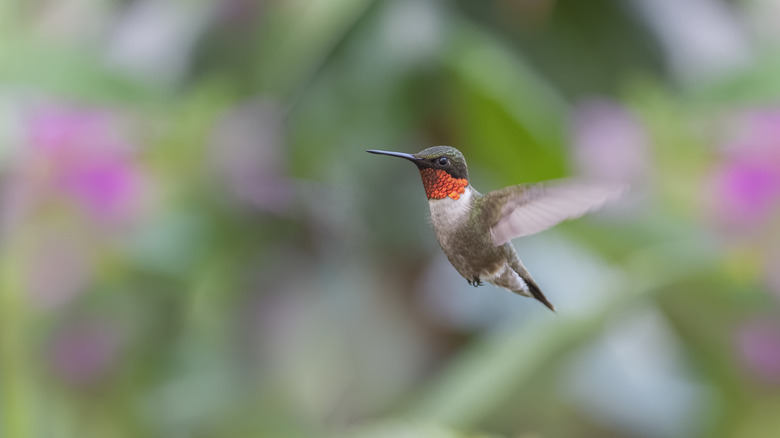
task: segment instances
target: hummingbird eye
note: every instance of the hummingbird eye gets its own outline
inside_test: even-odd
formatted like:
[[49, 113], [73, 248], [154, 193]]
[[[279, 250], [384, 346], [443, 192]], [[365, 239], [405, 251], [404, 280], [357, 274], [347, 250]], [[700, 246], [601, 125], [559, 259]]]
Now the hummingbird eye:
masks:
[[449, 161], [447, 157], [440, 157], [438, 160], [438, 164], [442, 166], [447, 166], [445, 165], [449, 164]]

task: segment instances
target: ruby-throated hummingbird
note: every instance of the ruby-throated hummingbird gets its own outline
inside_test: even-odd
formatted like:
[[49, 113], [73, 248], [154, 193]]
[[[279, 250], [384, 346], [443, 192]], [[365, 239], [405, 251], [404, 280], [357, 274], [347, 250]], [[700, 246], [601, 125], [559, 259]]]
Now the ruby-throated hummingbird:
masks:
[[543, 231], [564, 220], [578, 217], [620, 196], [624, 188], [614, 185], [573, 180], [562, 180], [536, 184], [521, 184], [481, 194], [470, 185], [466, 161], [460, 151], [450, 146], [435, 146], [414, 154], [372, 150], [366, 152], [403, 158], [413, 162], [420, 172], [431, 211], [431, 221], [441, 247], [454, 268], [473, 286], [480, 286], [486, 281], [521, 295], [534, 297], [552, 310], [554, 309], [519, 258], [509, 240]]

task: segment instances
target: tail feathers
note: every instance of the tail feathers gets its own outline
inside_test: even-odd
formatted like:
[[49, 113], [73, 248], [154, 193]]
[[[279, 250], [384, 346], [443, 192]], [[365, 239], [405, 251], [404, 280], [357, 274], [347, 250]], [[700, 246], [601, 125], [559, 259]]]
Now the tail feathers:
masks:
[[505, 265], [498, 275], [488, 279], [489, 282], [523, 296], [531, 296], [542, 303], [555, 313], [555, 308], [546, 297], [529, 273], [518, 259], [509, 264]]
[[512, 269], [520, 279], [521, 286], [520, 290], [511, 289], [516, 293], [527, 295], [530, 293], [530, 295], [542, 303], [555, 313], [555, 308], [546, 297], [534, 280], [528, 271], [518, 259], [512, 263]]
[[525, 278], [526, 284], [528, 285], [528, 289], [533, 297], [542, 303], [551, 310], [555, 313], [555, 309], [553, 305], [546, 297], [539, 287], [532, 278]]

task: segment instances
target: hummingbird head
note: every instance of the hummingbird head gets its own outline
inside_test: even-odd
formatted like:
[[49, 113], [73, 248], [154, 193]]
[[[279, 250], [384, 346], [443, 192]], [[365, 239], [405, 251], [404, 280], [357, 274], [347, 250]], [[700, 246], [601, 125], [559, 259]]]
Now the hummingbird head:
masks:
[[416, 154], [411, 154], [374, 150], [367, 150], [370, 153], [393, 156], [406, 159], [413, 162], [420, 172], [426, 193], [429, 199], [442, 199], [448, 197], [457, 200], [464, 193], [468, 184], [468, 171], [465, 159], [462, 153], [455, 148], [447, 146], [436, 146], [422, 150]]

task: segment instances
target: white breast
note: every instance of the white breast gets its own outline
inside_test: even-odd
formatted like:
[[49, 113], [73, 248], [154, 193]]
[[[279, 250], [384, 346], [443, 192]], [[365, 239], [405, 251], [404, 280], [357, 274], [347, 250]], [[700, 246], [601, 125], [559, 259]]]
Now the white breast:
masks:
[[466, 222], [469, 217], [471, 205], [471, 199], [473, 195], [471, 186], [467, 186], [464, 193], [457, 199], [453, 199], [449, 197], [441, 199], [430, 199], [429, 203], [431, 214], [431, 220], [434, 227], [437, 231], [440, 229], [453, 230]]

